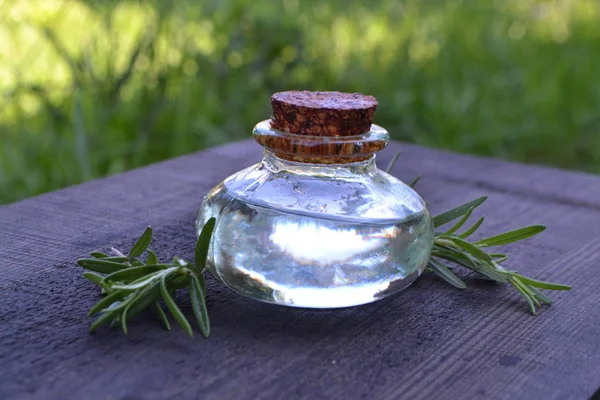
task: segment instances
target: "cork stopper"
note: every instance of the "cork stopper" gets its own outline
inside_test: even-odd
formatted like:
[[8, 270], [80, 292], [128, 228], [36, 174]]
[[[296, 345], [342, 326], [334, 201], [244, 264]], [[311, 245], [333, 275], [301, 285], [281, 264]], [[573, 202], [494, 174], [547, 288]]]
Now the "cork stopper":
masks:
[[357, 93], [325, 92], [295, 91], [273, 93], [271, 100], [273, 111], [273, 116], [271, 120], [271, 127], [280, 131], [295, 134], [311, 136], [352, 136], [364, 134], [370, 130], [378, 102], [374, 97]]
[[374, 97], [356, 93], [289, 91], [274, 94], [271, 99], [274, 114], [270, 119], [258, 123], [253, 130], [254, 140], [281, 159], [302, 163], [323, 164], [345, 164], [364, 161], [373, 158], [374, 153], [384, 148], [388, 143], [389, 135], [386, 130], [372, 123], [374, 113], [378, 104]]

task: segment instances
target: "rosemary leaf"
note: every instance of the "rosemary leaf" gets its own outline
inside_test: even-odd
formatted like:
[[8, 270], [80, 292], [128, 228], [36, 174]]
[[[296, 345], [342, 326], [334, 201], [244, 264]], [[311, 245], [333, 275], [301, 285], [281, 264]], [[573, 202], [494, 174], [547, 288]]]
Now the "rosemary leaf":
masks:
[[492, 260], [490, 256], [479, 248], [473, 244], [458, 237], [452, 237], [451, 240], [463, 249], [477, 258], [487, 262], [491, 262]]
[[203, 292], [200, 282], [197, 276], [191, 273], [190, 294], [190, 298], [193, 312], [201, 333], [206, 338], [208, 338], [210, 331], [210, 326], [205, 299], [205, 292]]
[[113, 304], [123, 299], [126, 295], [126, 293], [118, 291], [119, 292], [114, 292], [108, 295], [101, 300], [92, 307], [87, 315], [90, 317], [107, 308]]
[[462, 253], [458, 253], [452, 252], [450, 248], [445, 248], [434, 247], [434, 249], [432, 252], [432, 256], [444, 259], [455, 263], [466, 268], [471, 269], [477, 272], [478, 268], [471, 258], [469, 258], [466, 254]]
[[430, 269], [444, 280], [452, 285], [457, 288], [462, 289], [466, 289], [467, 285], [459, 278], [447, 267], [438, 261], [432, 258], [428, 261], [428, 266]]
[[401, 154], [401, 152], [397, 152], [392, 158], [388, 164], [385, 170], [385, 172], [389, 174], [393, 168], [396, 162]]
[[513, 279], [509, 279], [509, 281], [512, 285], [512, 286], [516, 288], [526, 300], [529, 304], [531, 311], [532, 315], [536, 315], [536, 307], [527, 288], [517, 279], [511, 278]]
[[159, 260], [156, 254], [156, 253], [149, 249], [147, 251], [148, 254], [146, 262], [147, 265], [155, 265], [159, 264]]
[[449, 235], [453, 233], [462, 227], [472, 213], [474, 209], [470, 208], [455, 225], [444, 233], [444, 235]]
[[110, 261], [123, 264], [124, 263], [129, 261], [130, 260], [126, 257], [116, 256], [109, 256], [101, 259], [103, 261]]
[[125, 291], [135, 291], [151, 283], [155, 280], [162, 278], [168, 270], [162, 270], [143, 276], [141, 278], [129, 284], [119, 284], [117, 283], [112, 285], [112, 289], [116, 290]]
[[119, 281], [122, 282], [130, 282], [134, 280], [145, 276], [150, 273], [152, 273], [169, 268], [171, 266], [167, 264], [157, 264], [155, 265], [148, 265], [137, 267], [133, 267], [121, 270], [115, 272], [105, 276], [103, 279], [106, 282], [112, 281], [115, 282]]
[[108, 257], [108, 255], [102, 252], [98, 252], [96, 251], [91, 253], [91, 256], [99, 259]]
[[121, 315], [121, 321], [122, 329], [125, 334], [128, 334], [127, 325], [127, 314], [133, 303], [133, 301], [130, 301], [124, 309]]
[[464, 232], [460, 235], [459, 236], [460, 238], [465, 239], [474, 233], [481, 225], [484, 221], [484, 217], [481, 217], [473, 226]]
[[505, 254], [501, 253], [488, 253], [494, 260], [495, 263], [500, 263], [506, 260], [509, 257]]
[[115, 293], [120, 293], [125, 294], [125, 296], [121, 301], [114, 303], [107, 308], [102, 310], [104, 312], [109, 311], [107, 310], [114, 311], [121, 310], [128, 306], [131, 302], [135, 299], [136, 293], [132, 292], [118, 291], [119, 290], [112, 292]]
[[201, 274], [199, 275], [198, 276], [198, 280], [199, 280], [202, 291], [202, 292], [204, 295], [205, 298], [207, 293], [206, 285], [206, 281], [203, 275]]
[[159, 300], [161, 296], [160, 281], [156, 281], [146, 287], [143, 292], [135, 301], [128, 313], [128, 317], [131, 318], [147, 308], [153, 303]]
[[411, 188], [414, 188], [416, 184], [420, 181], [421, 177], [422, 176], [418, 176], [414, 179], [413, 180], [409, 185]]
[[150, 226], [148, 226], [142, 235], [134, 245], [130, 251], [128, 256], [129, 256], [130, 261], [142, 254], [147, 248], [151, 241], [152, 237], [152, 230]]
[[94, 332], [97, 328], [110, 322], [115, 318], [118, 313], [119, 312], [113, 312], [107, 311], [94, 321], [90, 327], [90, 332]]
[[193, 337], [193, 333], [190, 325], [188, 321], [169, 294], [166, 284], [165, 279], [166, 275], [162, 275], [160, 283], [161, 293], [166, 305], [170, 312], [176, 320], [184, 330], [191, 337]]
[[531, 286], [529, 286], [529, 289], [537, 299], [546, 304], [550, 305], [552, 304], [552, 300], [551, 299], [536, 288]]
[[489, 247], [509, 244], [518, 241], [523, 240], [536, 235], [547, 228], [543, 225], [532, 225], [507, 232], [480, 240], [474, 244], [480, 247]]
[[157, 312], [164, 324], [167, 331], [170, 331], [171, 329], [170, 323], [167, 316], [161, 306], [159, 302], [155, 302], [155, 308]]
[[[153, 291], [157, 291], [159, 283], [155, 280], [128, 296], [127, 301], [120, 305], [121, 307], [124, 306], [120, 318], [123, 331], [126, 335], [128, 333], [127, 328], [127, 318], [134, 315], [130, 311], [133, 307], [137, 305], [144, 300], [146, 300], [148, 305], [157, 300], [153, 296]], [[115, 309], [120, 307], [118, 305]], [[148, 307], [146, 305], [144, 308]]]
[[543, 289], [552, 290], [557, 290], [559, 291], [572, 289], [572, 287], [567, 285], [558, 284], [549, 282], [542, 281], [526, 277], [517, 273], [513, 274], [520, 279], [524, 283], [530, 286]]
[[210, 246], [210, 242], [215, 225], [216, 219], [214, 218], [210, 218], [203, 227], [196, 244], [195, 253], [195, 259], [196, 269], [201, 273], [205, 269], [209, 246]]
[[83, 275], [85, 278], [94, 283], [100, 285], [103, 280], [103, 278], [102, 276], [92, 272], [84, 272]]
[[484, 202], [487, 198], [485, 195], [476, 199], [447, 211], [433, 218], [433, 222], [435, 227], [441, 226], [461, 216], [468, 212], [472, 208], [476, 208]]
[[78, 265], [88, 270], [101, 273], [108, 274], [118, 271], [125, 267], [123, 264], [115, 262], [110, 261], [106, 261], [101, 259], [84, 258], [77, 261]]

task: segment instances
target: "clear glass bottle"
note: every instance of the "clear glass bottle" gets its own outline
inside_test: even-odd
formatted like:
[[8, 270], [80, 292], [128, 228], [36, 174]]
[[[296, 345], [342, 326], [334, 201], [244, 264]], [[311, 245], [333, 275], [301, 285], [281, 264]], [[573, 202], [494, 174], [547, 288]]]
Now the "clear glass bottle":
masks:
[[331, 137], [291, 134], [272, 129], [270, 119], [256, 125], [253, 134], [256, 141], [265, 147], [263, 160], [227, 178], [205, 197], [196, 224], [198, 234], [208, 218], [217, 217], [206, 268], [220, 281], [238, 293], [262, 301], [295, 307], [330, 308], [353, 306], [372, 302], [407, 288], [423, 271], [429, 258], [434, 236], [431, 218], [424, 202], [414, 190], [396, 178], [378, 169], [375, 163], [375, 153], [387, 145], [389, 134], [382, 128], [373, 124], [369, 132], [356, 136]]

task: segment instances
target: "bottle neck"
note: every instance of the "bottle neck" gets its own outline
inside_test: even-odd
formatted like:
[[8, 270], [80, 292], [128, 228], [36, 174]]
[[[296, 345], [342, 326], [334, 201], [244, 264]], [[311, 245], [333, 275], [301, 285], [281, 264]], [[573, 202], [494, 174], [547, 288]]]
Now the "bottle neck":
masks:
[[272, 172], [287, 172], [296, 174], [341, 177], [361, 175], [368, 175], [377, 171], [377, 166], [375, 161], [376, 157], [374, 153], [369, 159], [352, 163], [334, 164], [329, 164], [297, 162], [284, 159], [279, 157], [271, 150], [265, 149], [262, 161], [263, 165]]

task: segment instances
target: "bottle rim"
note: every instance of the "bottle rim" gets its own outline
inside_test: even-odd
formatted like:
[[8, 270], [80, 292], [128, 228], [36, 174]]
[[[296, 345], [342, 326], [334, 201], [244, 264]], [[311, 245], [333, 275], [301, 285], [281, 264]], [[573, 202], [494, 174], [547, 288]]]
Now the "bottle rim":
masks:
[[372, 158], [373, 154], [385, 148], [389, 142], [389, 133], [379, 125], [372, 124], [370, 130], [360, 135], [346, 136], [327, 136], [305, 135], [283, 132], [272, 128], [270, 119], [257, 123], [253, 130], [253, 136], [256, 142], [279, 157], [291, 161], [308, 163], [337, 164], [351, 163]]

